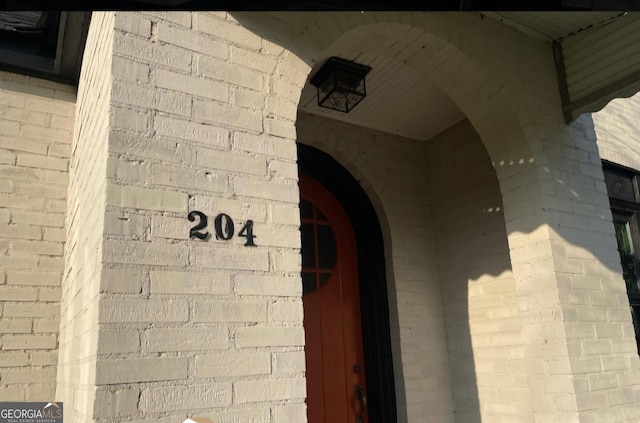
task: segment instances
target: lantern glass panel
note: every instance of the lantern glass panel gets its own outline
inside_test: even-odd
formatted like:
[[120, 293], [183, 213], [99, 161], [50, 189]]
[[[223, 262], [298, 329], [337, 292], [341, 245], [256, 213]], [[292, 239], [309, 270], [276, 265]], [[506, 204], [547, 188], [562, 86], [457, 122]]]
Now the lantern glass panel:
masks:
[[337, 82], [336, 86], [342, 89], [363, 93], [364, 89], [364, 76], [359, 73], [355, 73], [343, 70], [335, 70], [335, 79]]

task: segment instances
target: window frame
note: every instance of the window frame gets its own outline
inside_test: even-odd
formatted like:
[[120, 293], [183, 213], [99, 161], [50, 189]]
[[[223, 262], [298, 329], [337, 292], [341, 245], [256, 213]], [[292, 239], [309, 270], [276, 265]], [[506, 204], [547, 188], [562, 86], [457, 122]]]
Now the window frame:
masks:
[[[638, 288], [638, 292], [630, 292], [625, 279], [625, 284], [630, 305], [632, 321], [634, 326], [638, 351], [640, 354], [640, 282], [640, 248], [640, 172], [621, 165], [603, 160], [602, 162], [604, 175], [613, 219], [613, 223], [629, 223], [630, 236], [632, 244], [634, 250], [632, 254], [634, 267]], [[611, 190], [612, 179], [610, 175], [614, 175], [618, 178], [623, 177], [630, 180], [633, 191], [633, 200], [618, 198], [615, 197], [615, 190]], [[624, 269], [622, 255], [620, 258], [622, 270], [624, 276]], [[620, 245], [618, 245], [618, 251], [620, 252]]]
[[13, 33], [9, 30], [0, 30], [0, 35], [6, 35], [0, 44], [0, 70], [22, 74], [66, 84], [77, 85], [79, 79], [83, 55], [91, 16], [91, 12], [79, 11], [53, 11], [52, 25], [47, 33], [28, 41], [26, 37], [19, 34], [8, 35]]

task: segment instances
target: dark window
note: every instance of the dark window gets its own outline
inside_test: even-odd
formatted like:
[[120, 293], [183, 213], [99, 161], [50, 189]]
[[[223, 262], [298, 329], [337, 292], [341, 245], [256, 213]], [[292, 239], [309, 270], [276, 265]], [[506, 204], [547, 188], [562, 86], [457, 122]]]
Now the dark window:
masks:
[[620, 256], [624, 279], [626, 284], [627, 292], [631, 294], [640, 292], [638, 285], [639, 266], [637, 245], [638, 237], [638, 229], [637, 220], [635, 214], [629, 215], [616, 214], [614, 217], [614, 223], [618, 248]]
[[[0, 11], [0, 69], [68, 83], [75, 83], [78, 79], [86, 35], [90, 18], [90, 12], [30, 11]], [[9, 2], [7, 5], [15, 7], [18, 3]]]
[[337, 259], [336, 244], [334, 233], [325, 216], [320, 210], [308, 201], [303, 198], [300, 208], [301, 213], [302, 255], [302, 268], [303, 294], [310, 293], [325, 285], [329, 280], [334, 271]]
[[613, 216], [613, 220], [623, 274], [631, 307], [631, 312], [636, 334], [636, 342], [640, 353], [640, 288], [639, 284], [640, 268], [640, 195], [638, 188], [638, 177], [640, 173], [608, 162], [603, 162], [603, 168]]
[[0, 12], [0, 50], [2, 54], [2, 63], [47, 72], [54, 70], [58, 35], [60, 24], [60, 12], [48, 11], [28, 11], [24, 12]]

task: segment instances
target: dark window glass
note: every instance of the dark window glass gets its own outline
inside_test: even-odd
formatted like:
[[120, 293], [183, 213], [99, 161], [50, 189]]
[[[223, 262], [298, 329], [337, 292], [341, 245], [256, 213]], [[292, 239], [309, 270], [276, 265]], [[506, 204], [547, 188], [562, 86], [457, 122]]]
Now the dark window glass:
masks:
[[640, 291], [638, 287], [639, 264], [637, 246], [640, 239], [636, 222], [636, 214], [629, 215], [617, 214], [614, 217], [614, 224], [615, 232], [622, 269], [631, 308], [631, 315], [636, 335], [636, 341], [638, 350], [640, 353]]
[[317, 229], [318, 233], [318, 252], [319, 268], [324, 269], [333, 269], [336, 261], [336, 246], [334, 234], [330, 226], [326, 225], [318, 225]]
[[332, 275], [333, 274], [327, 273], [322, 273], [320, 274], [319, 275], [319, 283], [320, 287], [325, 286], [328, 281]]
[[301, 225], [302, 251], [302, 264], [303, 270], [302, 274], [303, 294], [314, 292], [319, 287], [326, 285], [331, 278], [337, 259], [337, 249], [335, 236], [332, 229], [328, 223], [326, 216], [314, 205], [308, 201], [302, 199], [300, 203], [301, 217], [303, 221]]
[[635, 254], [631, 233], [631, 228], [629, 222], [614, 221], [616, 237], [622, 266], [624, 280], [625, 280], [628, 293], [635, 293], [639, 292], [638, 285], [638, 280], [636, 271]]
[[313, 207], [311, 203], [310, 203], [306, 200], [302, 199], [300, 203], [300, 214], [302, 218], [313, 218]]
[[303, 268], [311, 268], [315, 267], [315, 240], [313, 228], [314, 225], [310, 223], [303, 223], [301, 227], [302, 243], [302, 264]]
[[609, 169], [605, 169], [605, 181], [610, 198], [632, 202], [636, 201], [634, 185], [633, 184], [633, 176], [620, 172]]
[[313, 292], [317, 289], [316, 282], [316, 274], [313, 272], [303, 272], [302, 275], [303, 295], [309, 293]]
[[640, 353], [640, 293], [638, 277], [640, 276], [640, 227], [638, 226], [640, 214], [640, 197], [637, 192], [639, 172], [608, 163], [604, 163], [603, 167], [605, 179], [613, 216], [615, 233], [622, 270], [631, 309], [631, 315], [635, 330], [637, 347]]

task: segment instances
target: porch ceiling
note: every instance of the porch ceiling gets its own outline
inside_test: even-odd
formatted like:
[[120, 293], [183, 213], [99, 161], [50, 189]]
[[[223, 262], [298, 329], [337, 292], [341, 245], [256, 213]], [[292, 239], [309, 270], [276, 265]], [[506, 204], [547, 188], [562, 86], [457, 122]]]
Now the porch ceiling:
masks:
[[329, 118], [418, 140], [428, 140], [466, 117], [449, 97], [415, 70], [398, 64], [390, 58], [361, 53], [343, 54], [341, 57], [371, 66], [373, 70], [366, 76], [367, 97], [348, 114], [318, 107], [316, 88], [308, 82], [302, 93], [300, 103], [300, 110]]
[[[528, 36], [553, 45], [563, 110], [566, 122], [570, 122], [583, 113], [598, 111], [614, 98], [631, 96], [640, 90], [640, 13], [610, 12], [482, 12], [481, 14], [513, 28]], [[463, 114], [448, 97], [426, 79], [403, 67], [382, 58], [360, 54], [342, 55], [342, 57], [369, 65], [373, 69], [367, 78], [368, 97], [351, 112], [347, 114], [320, 108], [316, 105], [315, 87], [309, 85], [303, 90], [300, 107], [304, 111], [418, 140], [427, 140], [464, 118]]]

